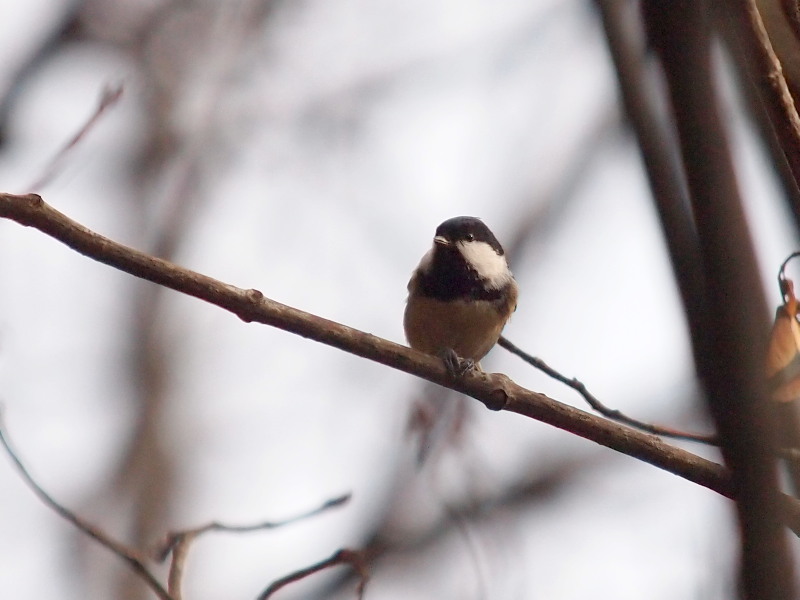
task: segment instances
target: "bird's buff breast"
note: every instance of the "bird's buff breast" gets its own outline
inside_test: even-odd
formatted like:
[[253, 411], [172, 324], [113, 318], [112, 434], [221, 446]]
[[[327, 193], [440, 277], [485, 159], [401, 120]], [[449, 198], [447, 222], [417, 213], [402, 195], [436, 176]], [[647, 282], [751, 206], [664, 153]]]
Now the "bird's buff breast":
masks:
[[434, 355], [438, 355], [447, 348], [454, 350], [458, 356], [478, 361], [485, 356], [498, 340], [509, 314], [495, 303], [487, 301], [443, 301], [422, 296], [407, 304], [404, 319], [404, 326], [409, 345], [413, 348]]

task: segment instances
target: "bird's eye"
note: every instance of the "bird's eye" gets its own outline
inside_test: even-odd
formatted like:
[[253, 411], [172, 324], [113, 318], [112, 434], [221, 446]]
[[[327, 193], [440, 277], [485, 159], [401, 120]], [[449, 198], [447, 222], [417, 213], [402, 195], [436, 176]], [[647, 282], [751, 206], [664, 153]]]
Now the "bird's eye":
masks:
[[474, 241], [475, 238], [473, 234], [469, 233], [465, 236], [466, 241]]

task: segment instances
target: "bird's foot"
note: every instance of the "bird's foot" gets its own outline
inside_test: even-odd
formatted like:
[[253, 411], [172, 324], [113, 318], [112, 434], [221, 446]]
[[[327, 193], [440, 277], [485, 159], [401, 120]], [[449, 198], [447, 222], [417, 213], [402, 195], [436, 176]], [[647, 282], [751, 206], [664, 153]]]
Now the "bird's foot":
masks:
[[461, 378], [468, 372], [476, 368], [477, 368], [475, 361], [469, 358], [462, 358], [457, 355], [454, 350], [447, 348], [440, 353], [444, 366], [452, 378]]

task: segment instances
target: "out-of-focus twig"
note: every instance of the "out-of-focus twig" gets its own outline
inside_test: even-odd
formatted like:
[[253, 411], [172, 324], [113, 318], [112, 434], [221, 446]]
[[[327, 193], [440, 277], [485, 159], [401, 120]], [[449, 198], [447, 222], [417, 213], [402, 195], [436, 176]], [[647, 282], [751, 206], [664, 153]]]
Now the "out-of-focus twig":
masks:
[[340, 549], [328, 558], [279, 579], [274, 582], [258, 596], [258, 600], [266, 600], [285, 586], [303, 579], [323, 570], [340, 565], [349, 565], [355, 570], [359, 577], [359, 581], [356, 588], [357, 597], [362, 600], [365, 587], [369, 577], [366, 561], [360, 552], [347, 549]]
[[606, 156], [605, 146], [613, 141], [620, 128], [621, 115], [617, 107], [610, 103], [599, 110], [596, 118], [587, 128], [583, 135], [571, 144], [569, 151], [551, 157], [547, 174], [537, 174], [535, 190], [524, 195], [519, 206], [512, 207], [514, 218], [514, 228], [503, 236], [503, 245], [512, 267], [516, 271], [524, 261], [532, 261], [537, 254], [528, 250], [532, 244], [543, 248], [558, 230], [557, 223], [569, 214], [574, 202], [579, 196], [577, 192], [581, 189], [600, 158]]
[[606, 406], [593, 395], [582, 382], [575, 378], [569, 378], [553, 368], [540, 358], [532, 356], [511, 342], [502, 335], [497, 344], [516, 355], [532, 366], [540, 370], [549, 376], [577, 391], [594, 410], [606, 417], [655, 435], [697, 442], [717, 446], [718, 442], [716, 436], [686, 432], [652, 424], [629, 417], [620, 411]]
[[[84, 3], [76, 1], [61, 4], [58, 8], [54, 6], [49, 17], [55, 16], [55, 21], [51, 21], [51, 26], [38, 41], [38, 42], [16, 67], [7, 80], [7, 87], [0, 90], [0, 151], [9, 141], [9, 131], [15, 105], [19, 102], [27, 83], [31, 80], [46, 62], [66, 44], [80, 38], [83, 30], [80, 26], [80, 12]], [[29, 32], [27, 41], [31, 41], [29, 36], [36, 35]], [[8, 57], [4, 57], [8, 68]]]
[[29, 186], [28, 191], [39, 191], [56, 177], [62, 165], [69, 154], [97, 124], [106, 112], [116, 104], [122, 96], [124, 88], [121, 84], [106, 86], [102, 92], [99, 102], [95, 110], [84, 124], [65, 144], [54, 156], [38, 178]]
[[59, 503], [41, 487], [29, 472], [10, 443], [2, 418], [0, 413], [0, 442], [25, 482], [30, 487], [43, 503], [83, 533], [107, 549], [122, 560], [135, 574], [139, 576], [156, 595], [162, 600], [177, 600], [159, 582], [145, 564], [145, 558], [141, 556], [134, 550], [113, 539], [102, 530], [71, 511]]
[[[677, 139], [668, 114], [660, 85], [654, 85], [656, 74], [651, 57], [647, 52], [640, 16], [635, 4], [616, 0], [594, 0], [599, 13], [618, 81], [620, 98], [636, 138], [656, 209], [665, 243], [690, 330], [701, 331], [705, 320], [705, 289], [701, 271], [699, 246], [690, 208], [686, 179], [680, 160]], [[695, 355], [695, 362], [702, 358]]]

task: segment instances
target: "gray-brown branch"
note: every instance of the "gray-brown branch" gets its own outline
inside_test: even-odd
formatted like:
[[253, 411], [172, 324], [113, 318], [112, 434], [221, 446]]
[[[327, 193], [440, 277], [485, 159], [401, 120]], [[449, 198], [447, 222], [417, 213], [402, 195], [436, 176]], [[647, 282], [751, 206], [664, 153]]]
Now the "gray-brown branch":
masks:
[[[731, 498], [733, 494], [729, 472], [723, 466], [666, 443], [658, 437], [618, 424], [521, 387], [503, 375], [472, 372], [459, 379], [451, 379], [440, 360], [404, 346], [273, 301], [257, 290], [239, 288], [117, 243], [92, 231], [56, 210], [35, 194], [23, 195], [0, 194], [0, 216], [37, 229], [89, 257], [135, 276], [195, 297], [232, 312], [244, 321], [267, 324], [411, 374], [463, 393], [480, 401], [493, 410], [506, 410], [543, 422], [648, 463]], [[782, 507], [784, 520], [795, 532], [800, 532], [800, 502], [783, 495]]]

